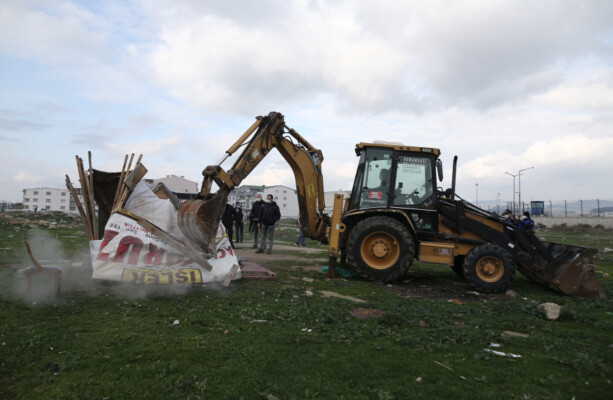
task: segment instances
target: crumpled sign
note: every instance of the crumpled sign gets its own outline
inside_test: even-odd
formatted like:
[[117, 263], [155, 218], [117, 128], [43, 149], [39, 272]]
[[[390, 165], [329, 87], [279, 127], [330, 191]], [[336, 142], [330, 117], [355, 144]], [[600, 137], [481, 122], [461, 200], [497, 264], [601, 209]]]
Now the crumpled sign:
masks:
[[[129, 212], [136, 214], [171, 232], [178, 239], [184, 239], [180, 231], [173, 226], [176, 220], [176, 208], [163, 205], [170, 200], [159, 199], [141, 181], [125, 206], [129, 213], [114, 212], [107, 222], [102, 240], [90, 242], [90, 252], [92, 257], [93, 279], [126, 282], [138, 284], [158, 284], [162, 285], [183, 284], [202, 284], [212, 282], [222, 282], [230, 272], [233, 265], [238, 265], [238, 261], [222, 225], [218, 229], [216, 240], [217, 257], [208, 259], [212, 271], [207, 270], [169, 245], [140, 225], [131, 217]], [[233, 280], [241, 279], [240, 268], [233, 277]]]

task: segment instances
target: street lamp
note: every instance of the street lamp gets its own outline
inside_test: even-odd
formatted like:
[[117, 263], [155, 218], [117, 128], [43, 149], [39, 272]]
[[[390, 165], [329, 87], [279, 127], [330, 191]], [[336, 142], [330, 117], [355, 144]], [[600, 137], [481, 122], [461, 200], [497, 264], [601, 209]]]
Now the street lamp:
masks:
[[499, 193], [497, 193], [496, 203], [497, 209], [497, 213], [500, 214], [500, 198], [501, 194]]
[[515, 198], [516, 191], [515, 190], [515, 178], [519, 175], [515, 175], [508, 172], [505, 172], [505, 174], [507, 174], [513, 177], [513, 208], [512, 212], [515, 216], [516, 213]]
[[532, 167], [527, 168], [523, 169], [520, 169], [518, 173], [518, 188], [519, 202], [520, 206], [522, 209], [519, 213], [523, 212], [523, 206], [521, 202], [521, 174], [522, 172], [530, 169], [534, 169], [533, 165]]

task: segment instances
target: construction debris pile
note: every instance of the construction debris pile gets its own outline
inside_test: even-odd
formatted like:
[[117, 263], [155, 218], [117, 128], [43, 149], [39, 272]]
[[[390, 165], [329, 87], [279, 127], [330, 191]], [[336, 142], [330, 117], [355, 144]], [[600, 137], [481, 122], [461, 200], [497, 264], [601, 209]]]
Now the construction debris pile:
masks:
[[186, 240], [177, 224], [177, 215], [179, 202], [173, 194], [161, 184], [155, 187], [155, 193], [143, 180], [147, 170], [141, 161], [143, 155], [139, 156], [133, 169], [134, 154], [125, 156], [121, 173], [110, 173], [93, 169], [89, 152], [89, 171], [84, 171], [82, 159], [76, 156], [78, 173], [81, 185], [82, 203], [67, 174], [66, 182], [84, 222], [89, 237], [93, 271], [93, 279], [145, 284], [202, 284], [212, 282], [223, 282], [227, 285], [233, 280], [242, 278], [237, 257], [232, 248], [222, 225], [218, 229], [216, 240], [216, 253], [213, 257], [203, 254]]

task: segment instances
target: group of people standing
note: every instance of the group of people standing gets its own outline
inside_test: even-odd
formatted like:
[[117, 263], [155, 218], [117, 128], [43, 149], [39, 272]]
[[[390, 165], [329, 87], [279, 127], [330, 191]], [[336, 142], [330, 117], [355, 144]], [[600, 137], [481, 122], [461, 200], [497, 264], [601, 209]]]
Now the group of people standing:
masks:
[[513, 215], [511, 211], [507, 209], [506, 214], [506, 221], [511, 224], [521, 229], [529, 231], [534, 231], [534, 221], [532, 220], [528, 211], [524, 212], [520, 219], [517, 215]]
[[[281, 217], [280, 210], [272, 195], [268, 193], [266, 201], [262, 201], [262, 196], [258, 194], [247, 217], [250, 223], [249, 232], [253, 231], [254, 239], [253, 249], [257, 249], [256, 253], [263, 253], [266, 249], [266, 241], [268, 238], [268, 254], [272, 253], [273, 242], [274, 238], [275, 224]], [[237, 202], [235, 207], [229, 204], [226, 205], [222, 219], [222, 223], [225, 228], [231, 244], [234, 249], [233, 232], [236, 227], [236, 243], [243, 243], [244, 216], [240, 202]], [[259, 240], [260, 233], [261, 231], [261, 239]]]

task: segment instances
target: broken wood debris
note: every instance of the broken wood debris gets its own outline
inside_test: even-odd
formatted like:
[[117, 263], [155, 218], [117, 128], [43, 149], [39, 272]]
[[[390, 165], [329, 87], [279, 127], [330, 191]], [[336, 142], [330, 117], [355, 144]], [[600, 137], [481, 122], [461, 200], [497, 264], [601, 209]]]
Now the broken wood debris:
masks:
[[119, 183], [116, 190], [113, 206], [113, 209], [123, 208], [127, 199], [134, 189], [136, 185], [144, 176], [147, 172], [147, 169], [141, 163], [143, 155], [141, 154], [138, 158], [134, 170], [131, 169], [135, 153], [132, 153], [128, 161], [128, 155], [125, 155], [124, 162], [120, 176]]
[[59, 298], [61, 291], [61, 275], [62, 271], [61, 268], [53, 266], [44, 266], [39, 263], [35, 258], [32, 253], [31, 249], [27, 240], [24, 240], [25, 245], [29, 256], [33, 264], [33, 267], [28, 267], [22, 270], [26, 277], [26, 281], [27, 285], [26, 287], [28, 299], [32, 300], [32, 286], [31, 281], [33, 275], [39, 275], [44, 274], [49, 275], [53, 275], [55, 279], [55, 295]]
[[81, 194], [83, 198], [83, 202], [82, 203], [68, 175], [66, 175], [66, 185], [73, 199], [86, 228], [87, 233], [90, 240], [95, 240], [99, 239], [97, 218], [96, 215], [94, 195], [93, 172], [91, 157], [91, 152], [88, 152], [89, 164], [88, 172], [84, 171], [83, 160], [77, 155], [75, 155], [79, 180], [81, 187]]

